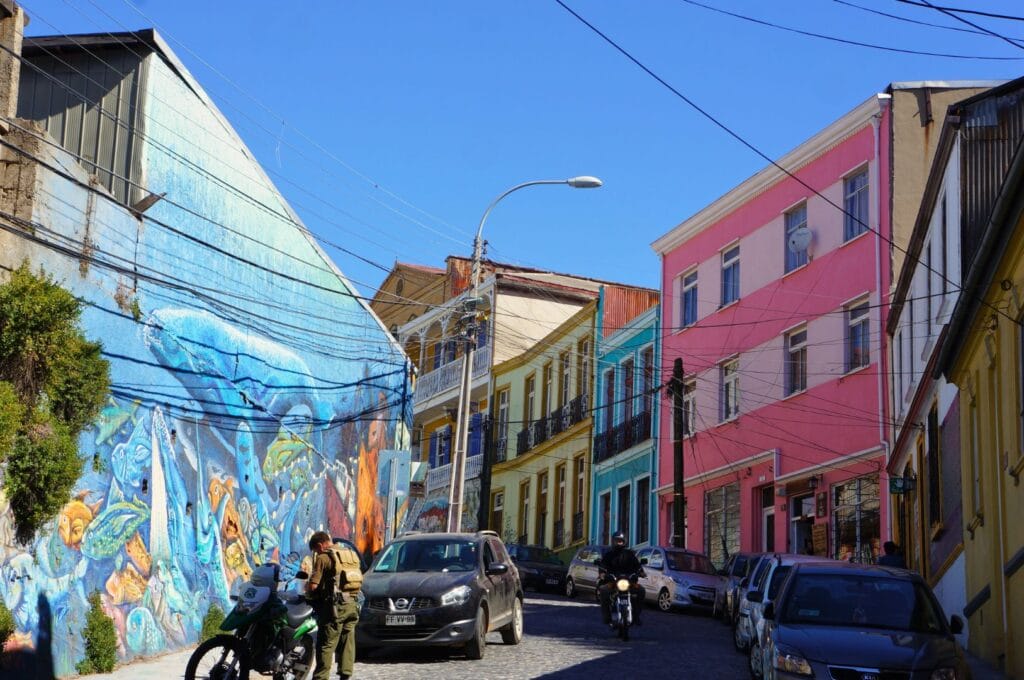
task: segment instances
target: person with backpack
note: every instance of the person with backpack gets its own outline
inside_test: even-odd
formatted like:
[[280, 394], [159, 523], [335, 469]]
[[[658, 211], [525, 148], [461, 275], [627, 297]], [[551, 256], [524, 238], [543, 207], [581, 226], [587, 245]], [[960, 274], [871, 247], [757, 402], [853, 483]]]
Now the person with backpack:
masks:
[[316, 662], [313, 680], [329, 680], [332, 658], [337, 660], [339, 674], [342, 680], [346, 680], [352, 676], [356, 653], [355, 630], [359, 615], [358, 594], [362, 584], [362, 573], [358, 554], [347, 546], [334, 544], [329, 534], [321, 531], [312, 534], [308, 546], [313, 554], [313, 564], [306, 587], [307, 596], [313, 604], [319, 631], [317, 637], [315, 656]]

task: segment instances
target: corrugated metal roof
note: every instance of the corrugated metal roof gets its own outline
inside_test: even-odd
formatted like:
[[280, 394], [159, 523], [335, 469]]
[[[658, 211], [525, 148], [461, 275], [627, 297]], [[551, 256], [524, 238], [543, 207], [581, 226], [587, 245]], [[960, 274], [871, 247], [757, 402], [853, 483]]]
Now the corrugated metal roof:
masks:
[[659, 293], [655, 291], [609, 286], [604, 288], [604, 297], [602, 319], [602, 337], [607, 337], [625, 326], [632, 320], [659, 303]]

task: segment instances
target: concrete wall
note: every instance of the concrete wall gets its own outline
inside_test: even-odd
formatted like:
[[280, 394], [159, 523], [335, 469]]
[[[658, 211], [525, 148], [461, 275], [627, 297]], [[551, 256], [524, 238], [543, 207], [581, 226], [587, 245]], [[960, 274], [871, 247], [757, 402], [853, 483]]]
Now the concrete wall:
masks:
[[[168, 194], [140, 219], [110, 198], [66, 153], [29, 135], [12, 133], [4, 139], [40, 160], [6, 149], [0, 240], [0, 265], [10, 269], [26, 259], [49, 273], [84, 301], [83, 329], [89, 338], [101, 340], [111, 365], [112, 391], [103, 413], [78, 441], [86, 468], [63, 512], [28, 547], [15, 544], [5, 501], [0, 498], [0, 595], [14, 613], [18, 631], [10, 647], [32, 649], [43, 639], [39, 626], [48, 624], [57, 674], [70, 674], [85, 651], [81, 637], [90, 592], [99, 591], [117, 630], [119, 657], [127, 659], [194, 644], [208, 606], [230, 607], [228, 598], [261, 562], [280, 561], [286, 575], [298, 570], [309, 534], [318, 529], [353, 538], [368, 552], [384, 541], [384, 480], [379, 480], [378, 460], [381, 450], [408, 448], [406, 357], [301, 225], [213, 104], [158, 56], [151, 56], [144, 155], [146, 187]], [[32, 226], [12, 227], [11, 212], [26, 215]]]

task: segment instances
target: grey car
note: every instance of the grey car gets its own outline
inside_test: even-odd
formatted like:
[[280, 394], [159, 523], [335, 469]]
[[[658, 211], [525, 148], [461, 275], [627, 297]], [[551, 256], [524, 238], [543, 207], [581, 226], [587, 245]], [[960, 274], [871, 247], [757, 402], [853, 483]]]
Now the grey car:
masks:
[[669, 611], [675, 607], [713, 610], [721, 595], [726, 580], [715, 569], [706, 555], [685, 549], [659, 546], [639, 550], [637, 555], [644, 567], [645, 575], [638, 580], [645, 590], [646, 601], [654, 602], [663, 611]]
[[579, 549], [569, 564], [564, 591], [567, 597], [573, 598], [580, 593], [597, 593], [598, 571], [595, 561], [601, 558], [610, 548], [609, 546], [593, 545], [587, 545]]
[[761, 669], [766, 680], [808, 678], [899, 678], [903, 680], [970, 680], [971, 674], [962, 649], [953, 636], [963, 630], [963, 621], [956, 615], [947, 621], [932, 591], [918, 574], [900, 569], [840, 562], [795, 565], [775, 601], [765, 605], [764, 616], [766, 623], [762, 644]]
[[742, 581], [749, 576], [761, 554], [757, 553], [739, 552], [730, 556], [721, 572], [726, 578], [724, 597], [720, 612], [724, 621], [734, 624], [738, 615], [739, 595]]
[[733, 625], [734, 643], [737, 651], [747, 653], [749, 640], [743, 634], [746, 629], [741, 629], [740, 622], [742, 618], [749, 617], [750, 605], [748, 594], [756, 589], [770, 562], [772, 554], [764, 554], [759, 557], [750, 571], [750, 575], [741, 581], [737, 594], [738, 602], [736, 606], [737, 618]]

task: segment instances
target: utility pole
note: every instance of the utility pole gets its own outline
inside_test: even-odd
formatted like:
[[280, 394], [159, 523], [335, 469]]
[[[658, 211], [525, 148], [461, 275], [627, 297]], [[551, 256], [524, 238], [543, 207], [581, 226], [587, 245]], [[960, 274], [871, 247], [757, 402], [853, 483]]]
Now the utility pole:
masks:
[[673, 525], [672, 546], [679, 548], [684, 548], [685, 501], [684, 486], [684, 439], [683, 384], [683, 365], [682, 358], [674, 359], [673, 375], [671, 381], [671, 392], [673, 400], [673, 441], [674, 475]]

